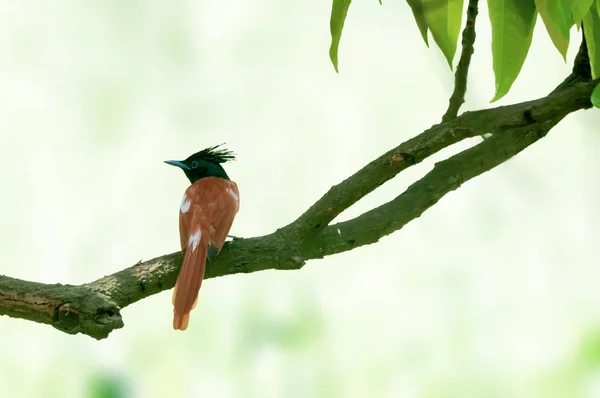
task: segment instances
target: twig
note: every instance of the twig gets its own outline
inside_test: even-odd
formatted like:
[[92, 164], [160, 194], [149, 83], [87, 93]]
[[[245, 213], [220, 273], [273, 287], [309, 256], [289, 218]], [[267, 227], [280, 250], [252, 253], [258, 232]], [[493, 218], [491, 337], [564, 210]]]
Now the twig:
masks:
[[581, 28], [582, 42], [575, 59], [571, 74], [559, 85], [551, 92], [551, 94], [561, 90], [574, 84], [580, 82], [589, 81], [592, 79], [590, 61], [584, 31], [585, 27]]
[[462, 36], [462, 50], [460, 59], [456, 69], [454, 90], [449, 100], [449, 105], [447, 110], [442, 119], [442, 123], [451, 120], [457, 117], [460, 108], [464, 102], [467, 88], [468, 72], [472, 56], [474, 52], [474, 44], [476, 37], [475, 24], [478, 11], [478, 0], [470, 0], [467, 10], [465, 27]]

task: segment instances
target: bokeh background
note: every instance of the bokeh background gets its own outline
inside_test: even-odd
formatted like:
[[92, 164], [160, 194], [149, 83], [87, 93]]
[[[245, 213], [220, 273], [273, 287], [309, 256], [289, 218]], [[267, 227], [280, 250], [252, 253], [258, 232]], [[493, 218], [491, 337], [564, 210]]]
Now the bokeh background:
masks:
[[[240, 187], [242, 206], [231, 233], [243, 237], [264, 235], [293, 220], [331, 187], [374, 158], [440, 120], [454, 79], [438, 49], [426, 49], [405, 2], [360, 1], [352, 3], [340, 47], [340, 74], [335, 73], [328, 58], [330, 2], [257, 0], [191, 1], [35, 1], [0, 1], [0, 274], [48, 283], [83, 283], [178, 248], [178, 209], [187, 181], [182, 173], [161, 163], [165, 159], [182, 158], [206, 146], [224, 142], [239, 155], [226, 169]], [[171, 329], [171, 291], [159, 294], [122, 310], [126, 326], [103, 341], [60, 333], [48, 326], [6, 317], [0, 318], [0, 397], [9, 397], [515, 397], [600, 397], [600, 205], [599, 159], [600, 111], [572, 114], [541, 141], [507, 163], [461, 187], [403, 229], [373, 245], [309, 263], [300, 271], [271, 271], [212, 279], [205, 283], [188, 332], [178, 334]], [[538, 19], [533, 46], [519, 79], [500, 105], [544, 96], [571, 71], [553, 48]], [[466, 107], [486, 108], [494, 93], [487, 11], [482, 3]], [[478, 141], [472, 140], [449, 149], [398, 176], [339, 217], [345, 220], [392, 198], [431, 169], [434, 162]], [[580, 44], [574, 29], [569, 62]]]

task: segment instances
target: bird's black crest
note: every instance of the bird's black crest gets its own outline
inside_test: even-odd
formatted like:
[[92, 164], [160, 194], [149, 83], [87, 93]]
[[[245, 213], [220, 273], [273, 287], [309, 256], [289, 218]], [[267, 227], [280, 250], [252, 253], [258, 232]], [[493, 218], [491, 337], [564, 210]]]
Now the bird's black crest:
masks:
[[190, 156], [188, 159], [201, 159], [213, 163], [218, 164], [227, 162], [235, 160], [235, 156], [233, 152], [224, 148], [220, 149], [218, 148], [225, 144], [221, 144], [206, 148]]

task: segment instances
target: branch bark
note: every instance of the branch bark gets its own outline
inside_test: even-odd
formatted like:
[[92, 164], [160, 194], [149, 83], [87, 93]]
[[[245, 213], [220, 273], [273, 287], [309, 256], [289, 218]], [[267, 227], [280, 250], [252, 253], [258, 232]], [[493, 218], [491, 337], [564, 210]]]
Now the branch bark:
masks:
[[[227, 243], [217, 258], [207, 264], [206, 278], [271, 269], [288, 270], [299, 269], [309, 260], [350, 250], [360, 246], [377, 242], [380, 238], [398, 230], [439, 201], [445, 194], [460, 187], [463, 183], [499, 165], [546, 135], [548, 131], [567, 115], [578, 110], [591, 108], [590, 94], [599, 81], [582, 81], [578, 72], [578, 80], [562, 86], [545, 97], [523, 103], [465, 113], [451, 120], [434, 126], [385, 153], [339, 184], [333, 187], [294, 222], [266, 236], [244, 239], [236, 239]], [[70, 334], [82, 333], [97, 339], [106, 338], [112, 330], [123, 327], [120, 310], [144, 298], [174, 287], [184, 253], [176, 252], [139, 263], [90, 283], [78, 286], [56, 284], [48, 285], [0, 276], [0, 314], [44, 323]], [[492, 133], [492, 137], [437, 164], [430, 172], [394, 199], [351, 220], [331, 225], [335, 217], [366, 195], [402, 171], [442, 149], [469, 137], [479, 136], [485, 133]]]
[[478, 0], [469, 0], [466, 16], [466, 22], [462, 37], [462, 50], [460, 59], [456, 69], [454, 90], [449, 100], [449, 106], [441, 121], [445, 122], [457, 117], [460, 108], [464, 102], [467, 88], [468, 72], [472, 56], [474, 52], [474, 45], [476, 37], [475, 24], [478, 13]]

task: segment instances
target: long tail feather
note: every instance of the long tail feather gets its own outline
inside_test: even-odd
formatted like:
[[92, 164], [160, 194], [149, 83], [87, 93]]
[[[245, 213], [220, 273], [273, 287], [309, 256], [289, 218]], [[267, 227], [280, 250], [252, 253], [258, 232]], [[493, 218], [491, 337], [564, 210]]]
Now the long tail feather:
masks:
[[173, 326], [174, 330], [184, 330], [188, 327], [190, 311], [195, 307], [197, 301], [198, 295], [204, 276], [208, 243], [208, 238], [202, 237], [197, 245], [190, 245], [186, 250], [179, 275], [177, 280], [173, 294], [174, 315]]

